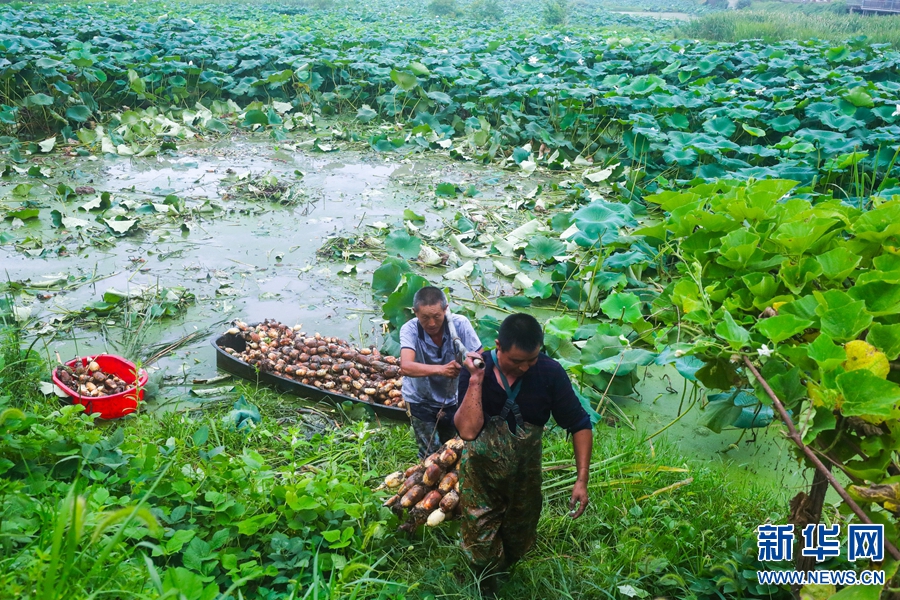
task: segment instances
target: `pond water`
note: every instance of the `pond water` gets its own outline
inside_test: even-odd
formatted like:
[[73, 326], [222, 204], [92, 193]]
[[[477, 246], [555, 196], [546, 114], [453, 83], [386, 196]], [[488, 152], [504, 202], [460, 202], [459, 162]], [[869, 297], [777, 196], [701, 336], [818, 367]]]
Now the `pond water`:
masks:
[[[424, 237], [454, 215], [461, 205], [476, 202], [487, 209], [509, 207], [511, 194], [520, 196], [543, 181], [537, 176], [525, 180], [516, 172], [429, 157], [406, 160], [370, 152], [344, 151], [312, 154], [274, 146], [271, 142], [241, 138], [182, 150], [178, 155], [147, 158], [56, 158], [42, 163], [51, 175], [43, 180], [22, 177], [0, 182], [0, 209], [23, 206], [23, 198], [11, 195], [13, 187], [25, 180], [35, 185], [24, 201], [39, 208], [39, 217], [21, 222], [6, 220], [18, 241], [0, 246], [0, 261], [10, 282], [25, 282], [26, 293], [17, 295], [17, 304], [31, 312], [30, 334], [41, 333], [35, 347], [49, 360], [118, 349], [115, 342], [135, 333], [136, 325], [124, 332], [122, 323], [94, 317], [83, 323], [85, 305], [98, 301], [109, 288], [128, 294], [143, 288], [183, 288], [197, 297], [182, 314], [141, 329], [136, 342], [145, 347], [165, 345], [198, 331], [198, 337], [157, 362], [150, 380], [159, 387], [148, 407], [152, 410], [192, 407], [206, 401], [190, 392], [204, 390], [192, 382], [216, 377], [215, 353], [210, 343], [236, 317], [251, 323], [268, 318], [364, 343], [380, 343], [383, 334], [379, 302], [372, 297], [369, 281], [381, 261], [377, 254], [353, 256], [351, 261], [316, 254], [330, 238], [362, 238], [376, 235], [381, 224], [401, 226], [406, 208], [426, 218], [417, 224]], [[739, 430], [715, 435], [699, 425], [700, 412], [697, 406], [664, 433], [684, 455], [731, 464], [737, 477], [747, 477], [789, 492], [807, 486], [788, 457], [787, 442], [773, 431], [748, 432], [738, 444]], [[649, 371], [638, 387], [641, 401], [623, 400], [620, 407], [640, 431], [654, 432], [676, 419], [683, 380], [673, 371]], [[125, 216], [140, 219], [140, 230], [112, 240], [93, 212], [78, 208], [103, 192], [111, 192], [113, 200], [129, 208]], [[290, 207], [246, 193], [248, 181], [263, 187], [262, 178], [269, 175], [290, 186], [300, 200]], [[477, 198], [435, 199], [434, 188], [439, 181], [478, 188]], [[141, 212], [140, 206], [162, 203], [172, 193], [185, 202], [179, 215]], [[53, 194], [58, 184], [93, 187], [95, 191], [64, 202]], [[70, 229], [53, 228], [52, 210], [85, 223]], [[89, 282], [41, 289], [40, 282], [70, 275]], [[355, 271], [345, 275], [339, 272], [346, 264], [355, 264]], [[63, 326], [72, 315], [76, 325]]]
[[[82, 315], [85, 305], [98, 301], [109, 288], [130, 294], [144, 287], [183, 287], [197, 297], [181, 316], [166, 319], [141, 332], [144, 347], [174, 341], [197, 330], [208, 333], [158, 362], [164, 381], [160, 396], [166, 402], [192, 402], [190, 381], [216, 375], [214, 353], [209, 343], [235, 317], [251, 323], [268, 318], [367, 343], [381, 343], [380, 304], [373, 300], [368, 282], [381, 260], [371, 256], [354, 257], [355, 272], [345, 275], [338, 272], [350, 262], [317, 257], [317, 252], [330, 237], [377, 236], [375, 223], [401, 227], [405, 208], [424, 216], [423, 232], [439, 227], [443, 218], [451, 218], [462, 201], [440, 202], [447, 206], [436, 210], [433, 190], [437, 181], [478, 186], [480, 202], [503, 202], [508, 194], [503, 187], [521, 185], [521, 179], [501, 170], [462, 163], [437, 163], [433, 159], [405, 160], [369, 152], [306, 153], [275, 147], [271, 142], [243, 139], [180, 151], [177, 156], [140, 159], [109, 157], [97, 159], [59, 157], [44, 164], [53, 173], [45, 181], [23, 178], [0, 182], [0, 209], [20, 208], [23, 198], [10, 195], [13, 187], [25, 180], [35, 185], [25, 202], [40, 207], [39, 217], [20, 222], [6, 220], [18, 242], [0, 246], [0, 262], [10, 281], [36, 286], [15, 300], [32, 315], [30, 331], [43, 333], [36, 347], [50, 359], [58, 352], [64, 359], [75, 355], [117, 350], [113, 343], [124, 332], [110, 321], [108, 337], [100, 327], [59, 328], [59, 318]], [[160, 206], [166, 196], [174, 193], [186, 203], [181, 215], [138, 214], [131, 209], [126, 216], [140, 218], [140, 230], [112, 241], [96, 214], [78, 207], [103, 192], [110, 192], [114, 202]], [[272, 175], [298, 193], [301, 201], [289, 207], [240, 191], [264, 175]], [[43, 282], [71, 274], [96, 281], [68, 289], [51, 286], [43, 299], [34, 293]], [[97, 192], [64, 202], [52, 194], [58, 184], [93, 187]], [[83, 220], [84, 225], [68, 230], [53, 228], [52, 211]]]

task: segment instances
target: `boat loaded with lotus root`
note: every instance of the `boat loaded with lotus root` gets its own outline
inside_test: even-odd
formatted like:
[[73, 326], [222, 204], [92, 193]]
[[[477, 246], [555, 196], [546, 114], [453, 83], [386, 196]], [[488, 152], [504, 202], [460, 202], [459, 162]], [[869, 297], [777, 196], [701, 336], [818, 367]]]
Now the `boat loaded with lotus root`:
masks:
[[370, 404], [379, 415], [406, 420], [405, 404], [402, 398], [399, 360], [396, 356], [382, 355], [375, 347], [359, 348], [340, 338], [304, 333], [299, 325], [293, 327], [269, 319], [253, 326], [238, 320], [225, 334], [214, 341], [217, 352], [217, 364], [220, 368], [252, 380], [258, 380], [312, 399], [348, 400]]

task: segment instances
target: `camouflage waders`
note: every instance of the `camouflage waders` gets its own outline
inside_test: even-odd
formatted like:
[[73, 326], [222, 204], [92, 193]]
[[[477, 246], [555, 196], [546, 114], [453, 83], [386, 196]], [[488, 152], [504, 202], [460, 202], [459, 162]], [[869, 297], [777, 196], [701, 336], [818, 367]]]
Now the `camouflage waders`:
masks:
[[[508, 397], [500, 416], [491, 417], [475, 440], [466, 442], [459, 467], [462, 549], [475, 568], [504, 570], [521, 558], [535, 542], [538, 522], [542, 506], [541, 442], [543, 427], [524, 423], [515, 400], [521, 380], [511, 389], [501, 371], [500, 376]], [[511, 432], [506, 419], [511, 412], [516, 420], [516, 434]], [[494, 350], [494, 363], [498, 364]]]
[[511, 433], [505, 419], [494, 415], [475, 441], [466, 442], [459, 467], [462, 549], [473, 566], [483, 569], [492, 568], [504, 570], [522, 557], [535, 542], [538, 522], [542, 506], [541, 440], [543, 428], [526, 423], [516, 437]]

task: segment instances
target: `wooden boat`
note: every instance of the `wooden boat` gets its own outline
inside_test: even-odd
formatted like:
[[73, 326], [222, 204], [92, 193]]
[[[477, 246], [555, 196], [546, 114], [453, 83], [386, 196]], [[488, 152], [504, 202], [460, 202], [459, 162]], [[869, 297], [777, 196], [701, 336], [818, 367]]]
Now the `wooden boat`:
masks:
[[259, 382], [273, 387], [281, 391], [293, 394], [314, 401], [327, 400], [337, 404], [347, 401], [368, 406], [376, 414], [382, 417], [404, 421], [409, 421], [405, 409], [374, 403], [365, 402], [353, 397], [348, 396], [302, 383], [277, 374], [259, 371], [253, 366], [226, 352], [223, 348], [230, 348], [238, 352], [244, 352], [246, 342], [240, 337], [226, 333], [211, 342], [216, 351], [216, 364], [218, 368], [250, 381]]

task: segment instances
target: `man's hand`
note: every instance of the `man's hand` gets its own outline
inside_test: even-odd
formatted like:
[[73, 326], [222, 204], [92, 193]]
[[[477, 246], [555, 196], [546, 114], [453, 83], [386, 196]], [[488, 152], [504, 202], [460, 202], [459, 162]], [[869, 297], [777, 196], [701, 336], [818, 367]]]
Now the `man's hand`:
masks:
[[574, 485], [570, 501], [570, 513], [571, 518], [575, 519], [581, 516], [585, 510], [588, 504], [588, 498], [587, 485], [585, 482], [578, 480]]
[[476, 352], [468, 352], [464, 361], [464, 365], [473, 378], [481, 378], [484, 374], [484, 368], [477, 367], [474, 362], [475, 359], [482, 360], [481, 354]]
[[455, 360], [451, 362], [444, 365], [441, 370], [440, 375], [450, 378], [455, 378], [460, 374], [461, 366]]

